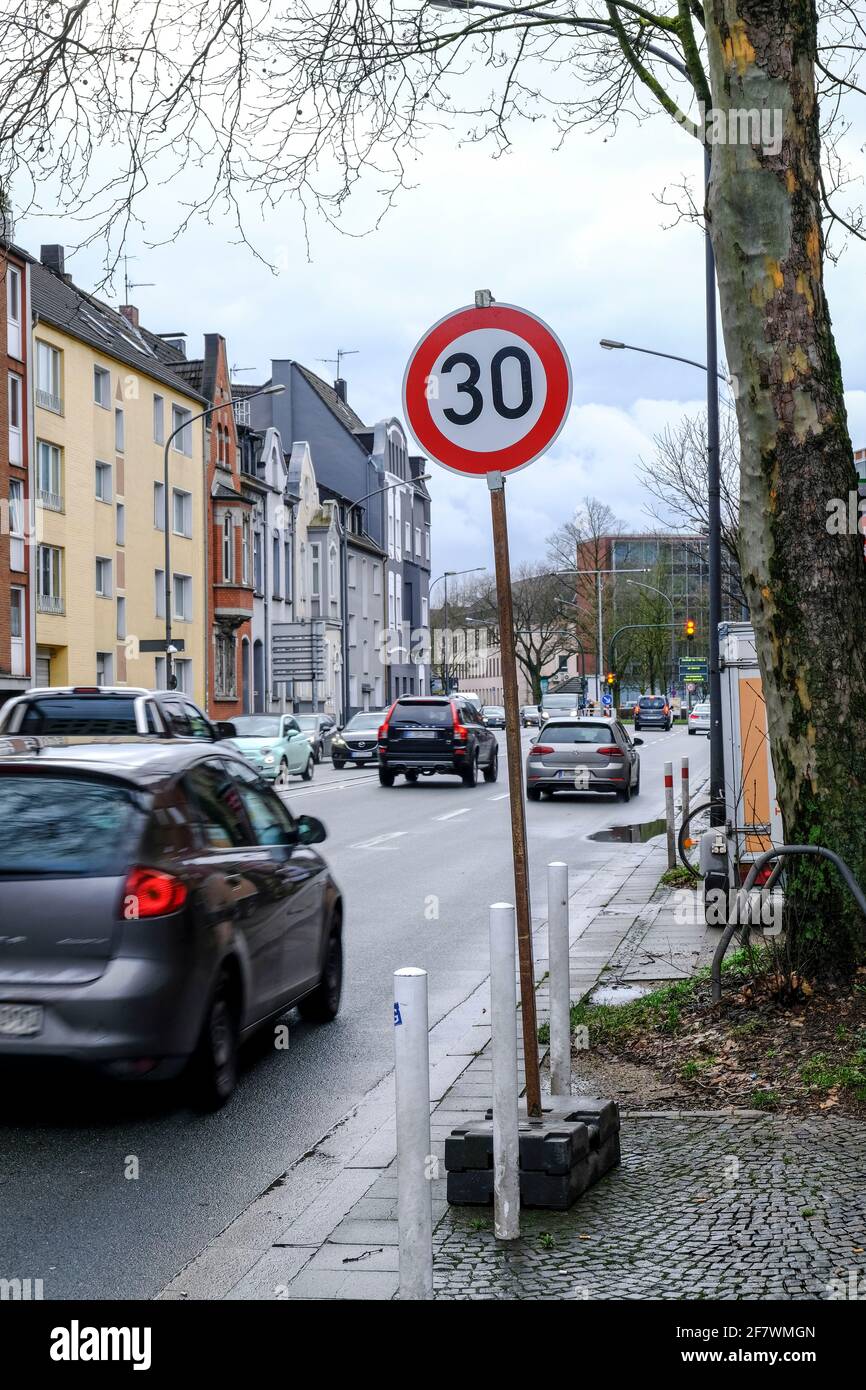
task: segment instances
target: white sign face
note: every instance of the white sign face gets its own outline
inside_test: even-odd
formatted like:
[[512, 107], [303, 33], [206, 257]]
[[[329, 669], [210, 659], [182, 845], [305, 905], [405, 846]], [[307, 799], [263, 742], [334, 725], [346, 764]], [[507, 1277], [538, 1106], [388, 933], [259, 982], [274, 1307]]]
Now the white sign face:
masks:
[[404, 380], [404, 405], [407, 421], [422, 450], [432, 459], [453, 470], [472, 475], [513, 471], [531, 462], [548, 448], [566, 420], [571, 397], [571, 374], [566, 354], [556, 336], [539, 318], [511, 305], [493, 305], [459, 310], [437, 323], [422, 339], [411, 356]]

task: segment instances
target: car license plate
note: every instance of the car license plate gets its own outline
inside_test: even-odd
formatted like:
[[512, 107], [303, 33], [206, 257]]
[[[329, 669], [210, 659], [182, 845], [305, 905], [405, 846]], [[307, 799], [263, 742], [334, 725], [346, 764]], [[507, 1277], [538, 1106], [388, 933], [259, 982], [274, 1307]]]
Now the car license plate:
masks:
[[25, 1036], [35, 1034], [41, 1031], [43, 1023], [43, 1006], [8, 1004], [0, 1004], [0, 1035], [13, 1036]]
[[586, 789], [589, 784], [590, 776], [589, 769], [584, 767], [575, 769], [574, 778], [574, 782], [576, 789]]
[[432, 731], [424, 730], [407, 730], [403, 736], [408, 739], [426, 739], [432, 737], [433, 735]]
[[354, 758], [360, 758], [362, 759], [368, 756], [367, 752], [364, 751], [352, 750], [350, 756]]

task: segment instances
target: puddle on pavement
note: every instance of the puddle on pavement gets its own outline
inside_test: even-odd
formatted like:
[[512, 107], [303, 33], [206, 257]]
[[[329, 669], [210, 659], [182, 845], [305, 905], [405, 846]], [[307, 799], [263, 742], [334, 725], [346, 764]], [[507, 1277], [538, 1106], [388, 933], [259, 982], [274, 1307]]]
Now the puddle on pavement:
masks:
[[651, 992], [655, 986], [648, 984], [629, 983], [623, 984], [598, 985], [590, 997], [590, 1003], [598, 1005], [617, 1005], [626, 1004], [638, 999]]
[[592, 833], [587, 838], [592, 841], [601, 842], [630, 843], [643, 843], [665, 832], [666, 828], [666, 819], [662, 817], [641, 824], [614, 826]]

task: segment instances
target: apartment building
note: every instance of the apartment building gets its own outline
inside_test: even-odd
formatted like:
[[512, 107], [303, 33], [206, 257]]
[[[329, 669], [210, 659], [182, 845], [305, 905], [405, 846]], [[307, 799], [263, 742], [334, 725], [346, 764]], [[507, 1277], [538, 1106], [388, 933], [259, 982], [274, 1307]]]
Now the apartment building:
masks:
[[18, 248], [0, 244], [0, 321], [4, 325], [0, 342], [2, 385], [0, 392], [0, 579], [0, 705], [31, 684], [35, 628], [31, 588], [33, 560], [31, 420], [29, 383], [30, 331], [30, 257]]
[[[205, 513], [205, 481], [202, 425], [193, 419], [207, 401], [161, 359], [161, 339], [140, 327], [134, 311], [125, 316], [74, 285], [65, 270], [63, 246], [43, 246], [40, 261], [31, 265], [33, 326], [35, 483], [38, 541], [36, 560], [36, 684], [124, 684], [163, 687], [167, 678], [165, 653], [142, 646], [165, 640], [166, 552], [168, 539], [174, 670], [178, 687], [203, 704], [206, 692]], [[175, 434], [169, 449], [168, 496], [164, 486], [164, 445]]]

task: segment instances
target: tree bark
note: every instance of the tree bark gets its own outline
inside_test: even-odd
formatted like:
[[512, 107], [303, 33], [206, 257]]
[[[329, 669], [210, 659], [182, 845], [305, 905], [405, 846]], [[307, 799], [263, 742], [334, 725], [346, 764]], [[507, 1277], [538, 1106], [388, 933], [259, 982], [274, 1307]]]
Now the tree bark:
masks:
[[[707, 22], [713, 104], [727, 122], [727, 141], [713, 144], [708, 209], [717, 269], [722, 323], [729, 366], [735, 382], [741, 449], [740, 516], [743, 570], [766, 699], [772, 752], [786, 843], [820, 843], [840, 853], [866, 885], [866, 583], [862, 537], [828, 529], [828, 507], [858, 492], [840, 370], [824, 288], [820, 187], [820, 143], [814, 69], [817, 23], [810, 0], [712, 0]], [[816, 952], [820, 970], [831, 974], [862, 954], [864, 923], [831, 869], [811, 878], [812, 916], [797, 929]], [[742, 112], [773, 111], [781, 125], [782, 141], [732, 140], [731, 114], [743, 132]]]

